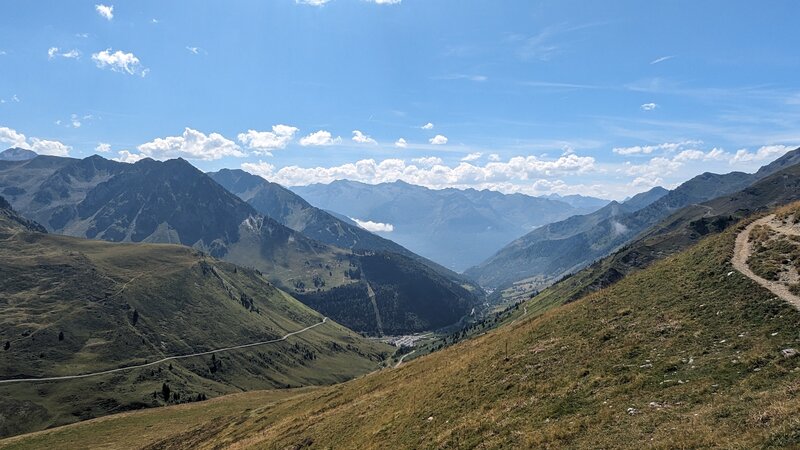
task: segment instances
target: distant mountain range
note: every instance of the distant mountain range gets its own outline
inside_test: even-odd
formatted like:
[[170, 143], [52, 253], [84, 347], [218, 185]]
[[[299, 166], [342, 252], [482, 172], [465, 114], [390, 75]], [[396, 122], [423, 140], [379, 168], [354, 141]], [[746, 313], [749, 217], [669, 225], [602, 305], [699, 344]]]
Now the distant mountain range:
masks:
[[[390, 245], [381, 241], [378, 248], [362, 248], [355, 252], [311, 239], [262, 214], [182, 159], [159, 162], [147, 159], [132, 164], [119, 163], [95, 155], [81, 160], [46, 156], [23, 161], [0, 161], [0, 191], [18, 211], [55, 233], [119, 242], [178, 243], [194, 247], [218, 258], [262, 271], [274, 282], [302, 300], [310, 302], [321, 312], [352, 328], [369, 333], [402, 333], [433, 329], [455, 323], [481, 301], [482, 294], [452, 272], [432, 269], [418, 258], [385, 251]], [[439, 288], [423, 296], [406, 283], [410, 274]], [[324, 301], [329, 292], [339, 301]], [[377, 260], [381, 260], [380, 269], [374, 269]], [[349, 292], [346, 298], [341, 298], [341, 291]], [[370, 279], [370, 273], [378, 278], [380, 282]]]
[[391, 227], [390, 232], [375, 228], [375, 232], [394, 241], [416, 253], [456, 271], [461, 271], [484, 260], [510, 241], [529, 232], [537, 227], [575, 215], [593, 211], [609, 202], [589, 197], [575, 196], [552, 198], [533, 197], [521, 194], [504, 194], [494, 191], [469, 189], [465, 190], [453, 189], [434, 190], [400, 181], [373, 185], [344, 180], [324, 185], [320, 184], [290, 188], [314, 206], [363, 222], [384, 224], [383, 229]]
[[800, 163], [800, 148], [786, 154], [777, 160], [763, 167], [753, 174], [734, 172], [722, 175], [705, 173], [693, 178], [665, 194], [662, 190], [654, 190], [644, 195], [636, 196], [621, 204], [613, 202], [607, 206], [591, 214], [571, 218], [542, 227], [512, 242], [481, 264], [464, 272], [485, 287], [496, 288], [535, 276], [544, 284], [583, 267], [603, 257], [636, 238], [639, 234], [680, 209], [739, 191], [787, 167]]

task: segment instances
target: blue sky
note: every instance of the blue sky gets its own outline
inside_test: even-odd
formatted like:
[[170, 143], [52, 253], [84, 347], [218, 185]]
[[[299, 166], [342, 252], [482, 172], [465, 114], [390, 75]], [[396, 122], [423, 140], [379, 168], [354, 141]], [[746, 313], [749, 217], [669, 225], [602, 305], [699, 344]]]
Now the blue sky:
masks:
[[612, 1], [317, 0], [217, 1], [52, 1], [5, 3], [0, 21], [0, 146], [21, 145], [45, 153], [84, 157], [94, 153], [131, 162], [146, 155], [158, 159], [182, 156], [203, 170], [240, 167], [290, 186], [346, 178], [369, 182], [403, 180], [432, 187], [473, 187], [534, 194], [581, 193], [620, 198], [659, 184], [669, 187], [703, 171], [751, 171], [800, 144], [800, 37], [795, 30], [800, 4], [791, 0], [770, 2], [769, 8], [745, 1]]

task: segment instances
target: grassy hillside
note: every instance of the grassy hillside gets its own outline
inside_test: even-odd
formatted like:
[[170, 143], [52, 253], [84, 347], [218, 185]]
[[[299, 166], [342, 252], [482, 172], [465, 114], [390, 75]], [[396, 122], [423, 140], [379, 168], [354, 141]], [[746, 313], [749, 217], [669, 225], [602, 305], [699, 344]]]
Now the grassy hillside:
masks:
[[[0, 347], [0, 379], [49, 377], [89, 373], [149, 362], [168, 356], [181, 355], [269, 340], [320, 322], [322, 316], [273, 286], [259, 272], [214, 260], [188, 247], [150, 244], [118, 244], [36, 233], [0, 226]], [[391, 348], [369, 340], [330, 321], [278, 343], [176, 361], [97, 377], [50, 382], [0, 384], [0, 436], [25, 432], [116, 412], [182, 402], [245, 390], [336, 383], [377, 368]], [[164, 399], [161, 386], [168, 384], [173, 395]]]
[[[800, 162], [800, 148], [787, 153], [753, 174], [734, 172], [721, 175], [710, 173], [701, 174], [685, 182], [662, 197], [643, 207], [644, 202], [631, 199], [632, 210], [625, 211], [625, 204], [619, 205], [623, 212], [598, 218], [603, 209], [576, 222], [574, 217], [565, 221], [555, 223], [539, 228], [509, 244], [483, 263], [467, 271], [467, 275], [479, 281], [480, 285], [495, 288], [505, 288], [514, 283], [534, 277], [547, 283], [587, 266], [597, 259], [605, 257], [638, 238], [641, 234], [671, 215], [688, 207], [740, 191], [776, 173]], [[644, 196], [648, 200], [654, 197]]]
[[[800, 165], [779, 166], [783, 169], [738, 192], [716, 198], [707, 202], [691, 205], [678, 211], [646, 230], [634, 240], [613, 254], [596, 262], [584, 269], [543, 291], [537, 298], [535, 309], [547, 308], [564, 301], [571, 301], [614, 283], [631, 273], [641, 269], [658, 260], [683, 250], [710, 234], [716, 234], [735, 224], [740, 220], [752, 214], [765, 211], [800, 199]], [[525, 301], [535, 289], [521, 283], [503, 292], [506, 302]], [[785, 160], [777, 160], [776, 166]]]
[[[717, 446], [730, 448], [793, 447], [800, 444], [800, 387], [797, 357], [783, 356], [782, 350], [799, 347], [800, 313], [734, 270], [730, 265], [736, 226], [684, 252], [657, 263], [579, 301], [528, 318], [393, 369], [381, 371], [338, 386], [317, 389], [253, 409], [244, 402], [234, 414], [239, 399], [231, 398], [224, 420], [200, 416], [188, 431], [148, 436], [150, 447], [211, 448], [236, 444], [238, 448], [473, 448], [611, 448], [701, 448]], [[14, 448], [69, 447], [70, 442], [126, 442], [121, 430], [131, 429], [134, 415], [112, 419], [114, 424], [88, 423], [0, 444]], [[153, 411], [168, 420], [179, 420], [174, 409]]]

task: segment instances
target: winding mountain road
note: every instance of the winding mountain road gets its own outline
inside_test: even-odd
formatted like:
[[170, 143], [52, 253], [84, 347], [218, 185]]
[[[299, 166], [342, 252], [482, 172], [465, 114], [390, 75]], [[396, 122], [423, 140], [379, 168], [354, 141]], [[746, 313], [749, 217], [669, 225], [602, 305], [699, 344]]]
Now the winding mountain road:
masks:
[[76, 375], [36, 378], [30, 378], [10, 379], [0, 380], [0, 384], [5, 384], [27, 382], [58, 381], [91, 377], [147, 367], [163, 363], [169, 361], [189, 358], [240, 349], [280, 342], [285, 340], [292, 336], [300, 334], [325, 323], [329, 317], [324, 317], [322, 321], [299, 330], [287, 334], [280, 338], [271, 340], [251, 343], [236, 346], [228, 347], [202, 352], [166, 357], [153, 362], [102, 371]]
[[780, 298], [790, 303], [800, 310], [800, 298], [789, 290], [787, 286], [781, 283], [767, 280], [759, 276], [752, 271], [747, 264], [748, 259], [752, 253], [752, 245], [749, 240], [750, 233], [756, 226], [763, 225], [768, 226], [777, 232], [785, 234], [796, 234], [794, 233], [789, 233], [781, 227], [775, 227], [772, 222], [776, 216], [773, 214], [757, 220], [748, 225], [736, 238], [734, 252], [731, 262], [735, 269], [758, 284], [767, 289]]

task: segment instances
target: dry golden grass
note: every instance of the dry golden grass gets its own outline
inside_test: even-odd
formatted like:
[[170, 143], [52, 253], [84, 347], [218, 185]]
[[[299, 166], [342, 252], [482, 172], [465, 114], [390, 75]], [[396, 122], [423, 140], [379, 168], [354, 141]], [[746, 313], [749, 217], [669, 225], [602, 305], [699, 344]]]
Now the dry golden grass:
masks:
[[[370, 374], [344, 384], [313, 390], [248, 410], [238, 399], [230, 399], [231, 416], [225, 420], [199, 417], [194, 426], [155, 437], [149, 448], [508, 448], [783, 448], [800, 446], [800, 359], [781, 356], [781, 349], [799, 346], [800, 313], [731, 269], [730, 261], [736, 230], [730, 230], [683, 253], [656, 264], [586, 298], [413, 361], [400, 367]], [[61, 446], [63, 430], [58, 429], [1, 446], [28, 448]], [[98, 431], [87, 423], [70, 427], [71, 438], [91, 442]], [[113, 429], [136, 426], [123, 420]], [[121, 447], [131, 441], [105, 441]], [[169, 410], [153, 410], [156, 416]]]

